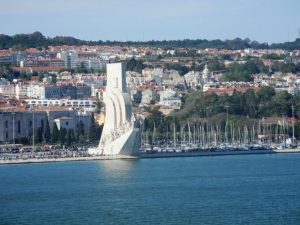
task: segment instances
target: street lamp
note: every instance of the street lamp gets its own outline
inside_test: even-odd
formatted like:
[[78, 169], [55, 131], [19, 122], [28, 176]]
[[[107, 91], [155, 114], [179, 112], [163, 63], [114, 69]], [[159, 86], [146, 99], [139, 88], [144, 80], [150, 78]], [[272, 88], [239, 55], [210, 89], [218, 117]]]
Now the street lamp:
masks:
[[34, 147], [35, 143], [34, 137], [35, 139], [34, 135], [35, 131], [34, 126], [35, 125], [34, 120], [34, 108], [33, 107], [35, 106], [32, 106], [31, 111], [32, 109], [32, 145], [33, 143], [32, 150], [34, 154], [35, 148], [34, 150], [35, 146]]

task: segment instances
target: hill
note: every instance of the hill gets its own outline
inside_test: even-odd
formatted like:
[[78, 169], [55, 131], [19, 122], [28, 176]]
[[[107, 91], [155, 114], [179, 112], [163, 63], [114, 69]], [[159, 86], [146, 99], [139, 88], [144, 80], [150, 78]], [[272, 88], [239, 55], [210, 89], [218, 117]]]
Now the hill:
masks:
[[300, 40], [299, 38], [292, 42], [279, 43], [270, 45], [267, 43], [260, 43], [256, 41], [252, 41], [249, 39], [244, 39], [236, 38], [232, 40], [220, 40], [218, 39], [214, 40], [198, 39], [192, 40], [188, 39], [180, 40], [163, 40], [139, 41], [124, 41], [126, 42], [118, 41], [88, 41], [77, 39], [73, 37], [65, 36], [57, 36], [53, 38], [46, 37], [41, 33], [37, 31], [31, 34], [18, 34], [11, 36], [3, 34], [0, 34], [0, 49], [5, 49], [12, 48], [18, 50], [34, 47], [35, 48], [46, 48], [50, 45], [115, 45], [138, 46], [160, 47], [165, 48], [197, 48], [201, 49], [210, 48], [224, 49], [233, 50], [249, 48], [258, 49], [269, 49], [267, 48], [277, 49], [278, 48], [288, 50], [300, 49]]

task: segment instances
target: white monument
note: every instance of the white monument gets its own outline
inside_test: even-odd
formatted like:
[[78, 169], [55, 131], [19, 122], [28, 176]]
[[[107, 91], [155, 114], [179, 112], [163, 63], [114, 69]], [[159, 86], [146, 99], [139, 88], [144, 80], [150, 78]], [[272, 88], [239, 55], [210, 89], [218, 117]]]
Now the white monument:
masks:
[[141, 143], [141, 135], [140, 130], [137, 126], [138, 124], [132, 112], [132, 105], [130, 95], [126, 91], [126, 81], [125, 64], [119, 63], [113, 63], [111, 64], [107, 64], [107, 86], [103, 96], [106, 107], [106, 117], [99, 145], [97, 148], [89, 149], [89, 153], [93, 155], [116, 156], [116, 155], [133, 156], [138, 155]]

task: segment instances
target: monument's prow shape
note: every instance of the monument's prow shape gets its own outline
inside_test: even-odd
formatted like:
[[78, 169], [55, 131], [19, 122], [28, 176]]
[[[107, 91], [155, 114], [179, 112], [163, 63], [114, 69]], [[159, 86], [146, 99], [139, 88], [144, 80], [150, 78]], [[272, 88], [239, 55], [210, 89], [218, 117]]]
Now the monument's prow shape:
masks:
[[97, 148], [89, 149], [89, 153], [93, 155], [97, 155], [114, 156], [119, 155], [134, 156], [138, 155], [141, 143], [141, 135], [140, 130], [137, 125], [138, 124], [132, 112], [132, 105], [130, 97], [126, 90], [126, 81], [125, 64], [119, 63], [113, 63], [111, 64], [107, 64], [107, 86], [103, 96], [104, 102], [106, 106], [106, 117], [99, 145]]

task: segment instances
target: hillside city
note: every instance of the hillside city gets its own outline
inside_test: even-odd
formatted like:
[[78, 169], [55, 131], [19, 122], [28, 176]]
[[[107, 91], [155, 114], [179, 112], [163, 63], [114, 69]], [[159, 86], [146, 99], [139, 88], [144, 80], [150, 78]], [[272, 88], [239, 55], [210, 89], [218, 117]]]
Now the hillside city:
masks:
[[0, 26], [0, 225], [96, 225], [175, 225], [179, 224], [196, 225], [202, 224], [219, 225], [300, 225], [300, 166], [300, 1], [222, 0], [140, 0], [75, 0], [69, 1], [1, 0]]
[[102, 127], [105, 120], [105, 107], [102, 102], [106, 83], [106, 63], [125, 62], [127, 66], [126, 76], [127, 90], [131, 97], [134, 112], [142, 119], [143, 143], [145, 147], [156, 143], [168, 145], [178, 143], [191, 145], [199, 143], [207, 145], [230, 143], [248, 144], [253, 143], [271, 143], [290, 145], [296, 144], [300, 136], [300, 100], [299, 96], [300, 80], [300, 50], [272, 49], [268, 48], [258, 49], [250, 48], [232, 49], [181, 47], [157, 47], [125, 45], [109, 45], [50, 45], [44, 48], [39, 47], [23, 48], [10, 47], [0, 49], [0, 118], [1, 124], [0, 141], [3, 145], [12, 144], [36, 145], [59, 144], [65, 146], [98, 145]]

